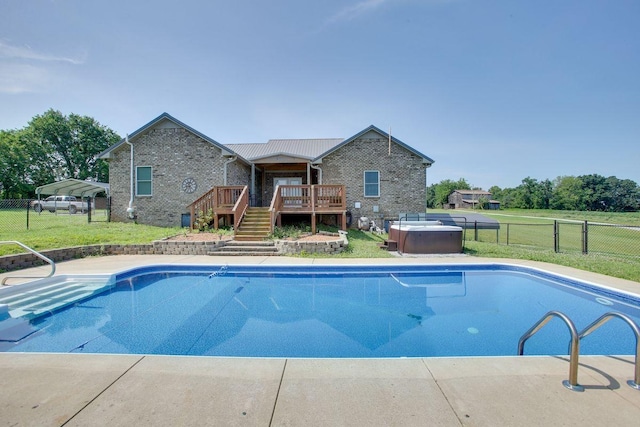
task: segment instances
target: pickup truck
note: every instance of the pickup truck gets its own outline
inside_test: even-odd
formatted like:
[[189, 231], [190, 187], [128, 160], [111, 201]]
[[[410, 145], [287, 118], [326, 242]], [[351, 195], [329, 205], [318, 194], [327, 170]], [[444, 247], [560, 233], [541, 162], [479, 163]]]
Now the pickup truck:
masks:
[[88, 205], [87, 203], [77, 199], [73, 196], [50, 196], [43, 200], [36, 200], [31, 202], [31, 206], [35, 212], [41, 213], [44, 209], [53, 212], [60, 210], [68, 210], [70, 214], [74, 214], [79, 211], [85, 214], [88, 210]]

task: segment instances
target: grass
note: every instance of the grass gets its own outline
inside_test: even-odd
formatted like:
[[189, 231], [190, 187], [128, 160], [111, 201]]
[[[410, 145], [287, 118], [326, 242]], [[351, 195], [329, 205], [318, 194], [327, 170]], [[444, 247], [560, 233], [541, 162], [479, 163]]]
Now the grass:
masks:
[[[640, 226], [640, 213], [621, 214], [581, 212], [507, 210], [498, 212], [482, 211], [477, 212], [497, 219], [501, 224], [501, 230], [479, 230], [476, 242], [473, 230], [466, 230], [465, 253], [472, 256], [492, 258], [508, 258], [548, 262], [640, 282], [640, 263], [638, 259], [640, 240], [640, 231], [617, 227], [598, 226], [590, 227], [589, 242], [590, 251], [586, 256], [581, 253], [581, 227], [579, 223], [562, 222], [560, 226], [560, 254], [553, 251], [553, 219], [600, 222]], [[85, 215], [52, 214], [46, 211], [39, 215], [30, 213], [30, 229], [26, 229], [25, 212], [21, 210], [0, 211], [0, 241], [17, 240], [37, 250], [99, 244], [143, 244], [174, 235], [187, 232], [183, 229], [155, 227], [130, 223], [104, 222], [104, 215], [95, 215], [96, 222], [88, 223]], [[377, 246], [387, 237], [357, 230], [349, 230], [348, 238], [350, 243], [348, 249], [339, 255], [301, 255], [312, 257], [353, 258], [374, 258], [393, 257]], [[0, 245], [0, 255], [22, 252], [20, 247], [13, 245]], [[286, 234], [297, 232], [290, 229], [282, 232]], [[507, 245], [507, 227], [509, 231], [509, 244]]]
[[[86, 215], [70, 215], [66, 213], [54, 214], [45, 211], [39, 215], [31, 213], [29, 220], [29, 229], [26, 229], [25, 211], [15, 210], [10, 211], [2, 210], [0, 214], [0, 241], [18, 241], [36, 250], [40, 250], [100, 244], [143, 244], [184, 232], [181, 228], [166, 228], [149, 226], [131, 223], [107, 222], [98, 215], [94, 217], [99, 220], [88, 224]], [[0, 245], [0, 255], [19, 253], [23, 250], [16, 245]]]

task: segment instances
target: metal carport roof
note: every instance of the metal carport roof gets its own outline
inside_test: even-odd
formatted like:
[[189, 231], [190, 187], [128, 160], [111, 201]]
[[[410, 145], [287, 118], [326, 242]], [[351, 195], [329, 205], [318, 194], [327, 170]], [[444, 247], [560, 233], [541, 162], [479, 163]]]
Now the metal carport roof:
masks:
[[109, 184], [100, 182], [77, 180], [79, 179], [67, 179], [64, 180], [44, 185], [36, 188], [36, 193], [38, 196], [43, 195], [64, 195], [84, 197], [89, 196], [93, 197], [97, 194], [103, 192], [109, 196]]

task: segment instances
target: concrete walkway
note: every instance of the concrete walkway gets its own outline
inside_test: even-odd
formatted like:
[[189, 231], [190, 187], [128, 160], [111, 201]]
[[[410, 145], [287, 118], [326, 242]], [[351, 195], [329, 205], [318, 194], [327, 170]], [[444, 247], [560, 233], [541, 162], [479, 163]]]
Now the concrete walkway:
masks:
[[[69, 426], [243, 425], [270, 426], [441, 426], [636, 425], [640, 419], [640, 391], [631, 388], [625, 383], [634, 376], [633, 358], [586, 356], [580, 358], [579, 383], [586, 388], [581, 394], [562, 387], [562, 380], [568, 379], [569, 365], [566, 357], [512, 357], [377, 359], [271, 359], [116, 355], [0, 353], [0, 425]], [[115, 256], [75, 260], [58, 264], [58, 274], [113, 272], [146, 264], [342, 264], [471, 263], [503, 261], [512, 264], [523, 264], [640, 294], [640, 284], [549, 264], [465, 257], [442, 257], [346, 260], [269, 257]], [[31, 275], [49, 270], [37, 268], [22, 272]]]

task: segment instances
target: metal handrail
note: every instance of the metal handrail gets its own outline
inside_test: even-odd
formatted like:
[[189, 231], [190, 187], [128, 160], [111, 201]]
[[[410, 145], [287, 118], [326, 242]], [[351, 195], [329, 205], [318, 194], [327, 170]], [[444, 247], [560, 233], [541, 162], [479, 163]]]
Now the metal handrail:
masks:
[[8, 276], [4, 277], [0, 283], [1, 286], [6, 286], [6, 281], [10, 278], [33, 278], [35, 279], [51, 277], [55, 272], [56, 267], [54, 261], [34, 250], [25, 245], [20, 242], [16, 241], [0, 241], [0, 244], [15, 244], [19, 246], [51, 265], [52, 269], [50, 273], [44, 277], [34, 276]]
[[579, 339], [579, 335], [573, 322], [564, 314], [558, 311], [551, 311], [547, 313], [526, 332], [521, 337], [518, 344], [518, 355], [523, 355], [525, 342], [550, 321], [552, 317], [557, 317], [564, 321], [568, 328], [571, 334], [571, 339], [569, 351], [570, 361], [569, 380], [563, 380], [563, 385], [567, 388], [573, 391], [584, 391], [584, 387], [578, 384], [578, 379]]
[[635, 365], [634, 379], [626, 381], [628, 385], [636, 390], [640, 390], [640, 362], [637, 355], [640, 353], [640, 330], [638, 326], [631, 318], [624, 314], [617, 312], [607, 312], [585, 328], [578, 334], [578, 338], [581, 339], [587, 336], [597, 329], [612, 318], [616, 317], [626, 322], [634, 332], [636, 340]]

